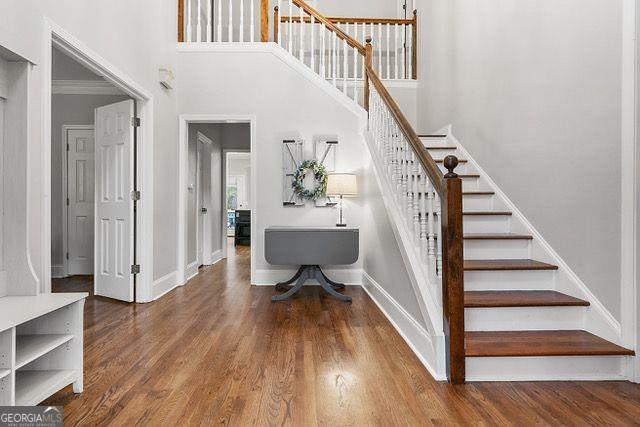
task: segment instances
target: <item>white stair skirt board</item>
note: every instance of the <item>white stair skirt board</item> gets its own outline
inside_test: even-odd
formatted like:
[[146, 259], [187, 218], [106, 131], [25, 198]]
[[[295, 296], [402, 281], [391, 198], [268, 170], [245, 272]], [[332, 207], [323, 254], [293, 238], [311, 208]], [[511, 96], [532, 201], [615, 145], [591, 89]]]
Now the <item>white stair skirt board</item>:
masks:
[[[262, 269], [256, 270], [255, 279], [255, 283], [251, 283], [256, 286], [273, 286], [279, 282], [283, 282], [289, 279], [296, 273], [297, 269]], [[358, 286], [362, 285], [362, 269], [332, 269], [323, 267], [322, 270], [331, 280], [350, 286]], [[318, 282], [314, 280], [308, 280], [304, 286], [319, 286]]]
[[[483, 190], [494, 191], [493, 202], [494, 211], [507, 211], [513, 214], [509, 216], [464, 216], [464, 233], [478, 233], [507, 232], [530, 235], [534, 238], [529, 241], [528, 258], [534, 259], [559, 266], [557, 271], [465, 271], [465, 290], [555, 290], [588, 301], [591, 307], [579, 311], [576, 315], [582, 329], [620, 345], [622, 341], [619, 322], [610, 314], [588, 288], [544, 239], [541, 235], [465, 149], [452, 133], [450, 125], [436, 133], [446, 135], [446, 138], [423, 138], [424, 146], [455, 146], [459, 157], [467, 160], [466, 166], [467, 170], [473, 170], [481, 176]], [[473, 242], [465, 241], [466, 252], [478, 254], [483, 244], [490, 255], [507, 255], [491, 243]], [[561, 329], [562, 322], [558, 322], [558, 327], [548, 329]], [[503, 258], [515, 258], [514, 254]], [[499, 330], [512, 329], [503, 327]], [[482, 320], [477, 316], [475, 320]], [[518, 255], [522, 253], [521, 247]]]
[[432, 376], [438, 381], [446, 381], [444, 351], [444, 334], [431, 336], [427, 330], [417, 321], [367, 273], [363, 271], [362, 286], [365, 291], [378, 307], [414, 353]]
[[574, 380], [578, 381], [597, 380], [625, 380], [624, 368], [627, 356], [556, 356], [552, 357], [476, 357], [466, 359], [466, 382], [485, 381], [567, 381]]
[[557, 307], [509, 307], [487, 308], [465, 308], [465, 329], [469, 331], [536, 330], [582, 330], [586, 307], [568, 307], [561, 306]]

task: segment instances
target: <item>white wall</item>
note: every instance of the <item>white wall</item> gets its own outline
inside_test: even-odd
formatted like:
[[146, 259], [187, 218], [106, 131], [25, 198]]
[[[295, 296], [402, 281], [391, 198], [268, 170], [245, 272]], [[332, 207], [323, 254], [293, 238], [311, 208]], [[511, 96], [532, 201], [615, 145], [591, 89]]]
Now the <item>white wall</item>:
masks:
[[63, 148], [67, 142], [63, 140], [62, 125], [93, 125], [95, 108], [128, 99], [127, 96], [114, 95], [110, 96], [92, 95], [66, 95], [58, 94], [52, 96], [51, 145], [51, 230], [52, 234], [51, 257], [51, 266], [60, 266], [64, 263], [63, 238], [63, 172]]
[[[255, 115], [255, 150], [252, 154], [259, 166], [255, 172], [256, 187], [257, 221], [252, 230], [256, 269], [270, 274], [280, 268], [267, 265], [263, 251], [263, 235], [265, 227], [272, 225], [330, 225], [335, 223], [336, 213], [333, 209], [317, 208], [310, 203], [300, 208], [282, 207], [282, 140], [293, 137], [302, 137], [309, 141], [317, 134], [337, 134], [340, 142], [337, 164], [340, 171], [360, 173], [362, 166], [362, 153], [365, 144], [359, 133], [358, 117], [352, 112], [271, 52], [224, 52], [190, 53], [179, 53], [178, 71], [179, 110], [185, 114], [224, 114]], [[359, 225], [362, 219], [359, 213], [351, 215], [353, 225]], [[348, 269], [359, 269], [362, 265], [360, 261]], [[289, 271], [284, 271], [278, 278], [285, 278]], [[188, 84], [194, 81], [203, 82], [197, 86]], [[363, 202], [359, 199], [355, 199], [356, 206]]]
[[457, 137], [613, 315], [620, 320], [620, 200], [621, 40], [621, 1], [569, 0], [543, 2], [456, 0], [420, 0], [420, 50], [419, 131], [431, 131], [451, 123]]
[[29, 245], [32, 261], [37, 274], [42, 278], [43, 270], [42, 252], [41, 237], [42, 187], [41, 164], [43, 143], [42, 138], [42, 68], [44, 16], [48, 17], [129, 76], [154, 96], [154, 219], [154, 277], [161, 277], [176, 269], [177, 234], [166, 230], [176, 230], [177, 170], [175, 163], [177, 148], [176, 92], [162, 89], [157, 80], [159, 68], [175, 68], [176, 16], [176, 2], [172, 0], [115, 0], [107, 2], [95, 0], [5, 0], [0, 3], [0, 45], [25, 57], [36, 64], [31, 75], [30, 104], [30, 134], [29, 205], [31, 209], [29, 219]]
[[251, 204], [250, 204], [252, 188], [251, 187], [251, 163], [249, 155], [244, 156], [240, 158], [229, 155], [227, 162], [227, 177], [232, 176], [241, 177], [243, 184], [243, 188], [240, 192], [242, 193], [238, 199], [239, 209], [251, 209]]

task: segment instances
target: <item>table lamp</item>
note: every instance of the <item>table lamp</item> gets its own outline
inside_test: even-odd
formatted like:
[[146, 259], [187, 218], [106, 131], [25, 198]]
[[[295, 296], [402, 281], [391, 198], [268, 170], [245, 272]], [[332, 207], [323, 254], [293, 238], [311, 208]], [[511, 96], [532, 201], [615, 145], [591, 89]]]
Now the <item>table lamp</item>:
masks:
[[327, 187], [326, 192], [327, 196], [339, 196], [340, 199], [339, 208], [340, 215], [338, 224], [335, 226], [342, 227], [346, 227], [346, 223], [344, 223], [343, 214], [343, 197], [353, 197], [357, 196], [357, 184], [356, 175], [344, 173], [333, 173], [328, 175]]

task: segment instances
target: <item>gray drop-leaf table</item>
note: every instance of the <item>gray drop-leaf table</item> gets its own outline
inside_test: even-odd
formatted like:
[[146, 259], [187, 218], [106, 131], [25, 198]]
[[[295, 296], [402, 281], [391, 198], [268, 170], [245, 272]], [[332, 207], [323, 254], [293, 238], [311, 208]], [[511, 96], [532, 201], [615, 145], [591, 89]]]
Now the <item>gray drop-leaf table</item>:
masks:
[[[321, 265], [347, 265], [355, 263], [359, 257], [359, 228], [353, 227], [338, 227], [334, 226], [320, 227], [272, 226], [265, 229], [265, 257], [268, 263], [274, 265], [296, 265], [300, 267], [295, 275], [287, 281], [276, 284], [277, 289], [288, 289], [285, 293], [271, 297], [273, 301], [280, 301], [288, 298], [300, 290], [306, 280], [311, 279], [318, 281], [324, 290], [333, 296], [344, 301], [351, 301], [351, 297], [338, 293], [335, 289], [344, 289], [344, 284], [335, 282], [329, 279], [320, 268]], [[294, 283], [294, 286], [286, 287]]]

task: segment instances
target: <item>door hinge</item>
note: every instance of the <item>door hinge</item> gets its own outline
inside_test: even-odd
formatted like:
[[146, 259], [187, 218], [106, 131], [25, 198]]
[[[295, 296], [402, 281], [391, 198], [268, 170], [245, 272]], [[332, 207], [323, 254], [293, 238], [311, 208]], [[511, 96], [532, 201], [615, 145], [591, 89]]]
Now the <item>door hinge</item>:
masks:
[[140, 118], [134, 117], [132, 117], [131, 121], [131, 125], [134, 127], [140, 127], [141, 123], [141, 122]]
[[139, 274], [141, 269], [139, 264], [133, 264], [135, 265], [131, 265], [131, 274]]
[[70, 256], [69, 257], [69, 252], [66, 252], [66, 259], [69, 260]]
[[68, 142], [66, 145], [66, 150], [67, 152], [70, 151], [70, 147]]
[[70, 202], [69, 198], [67, 198], [66, 201], [67, 206], [69, 206]]
[[137, 201], [141, 200], [141, 193], [139, 190], [135, 190], [131, 192], [131, 198], [133, 201]]

